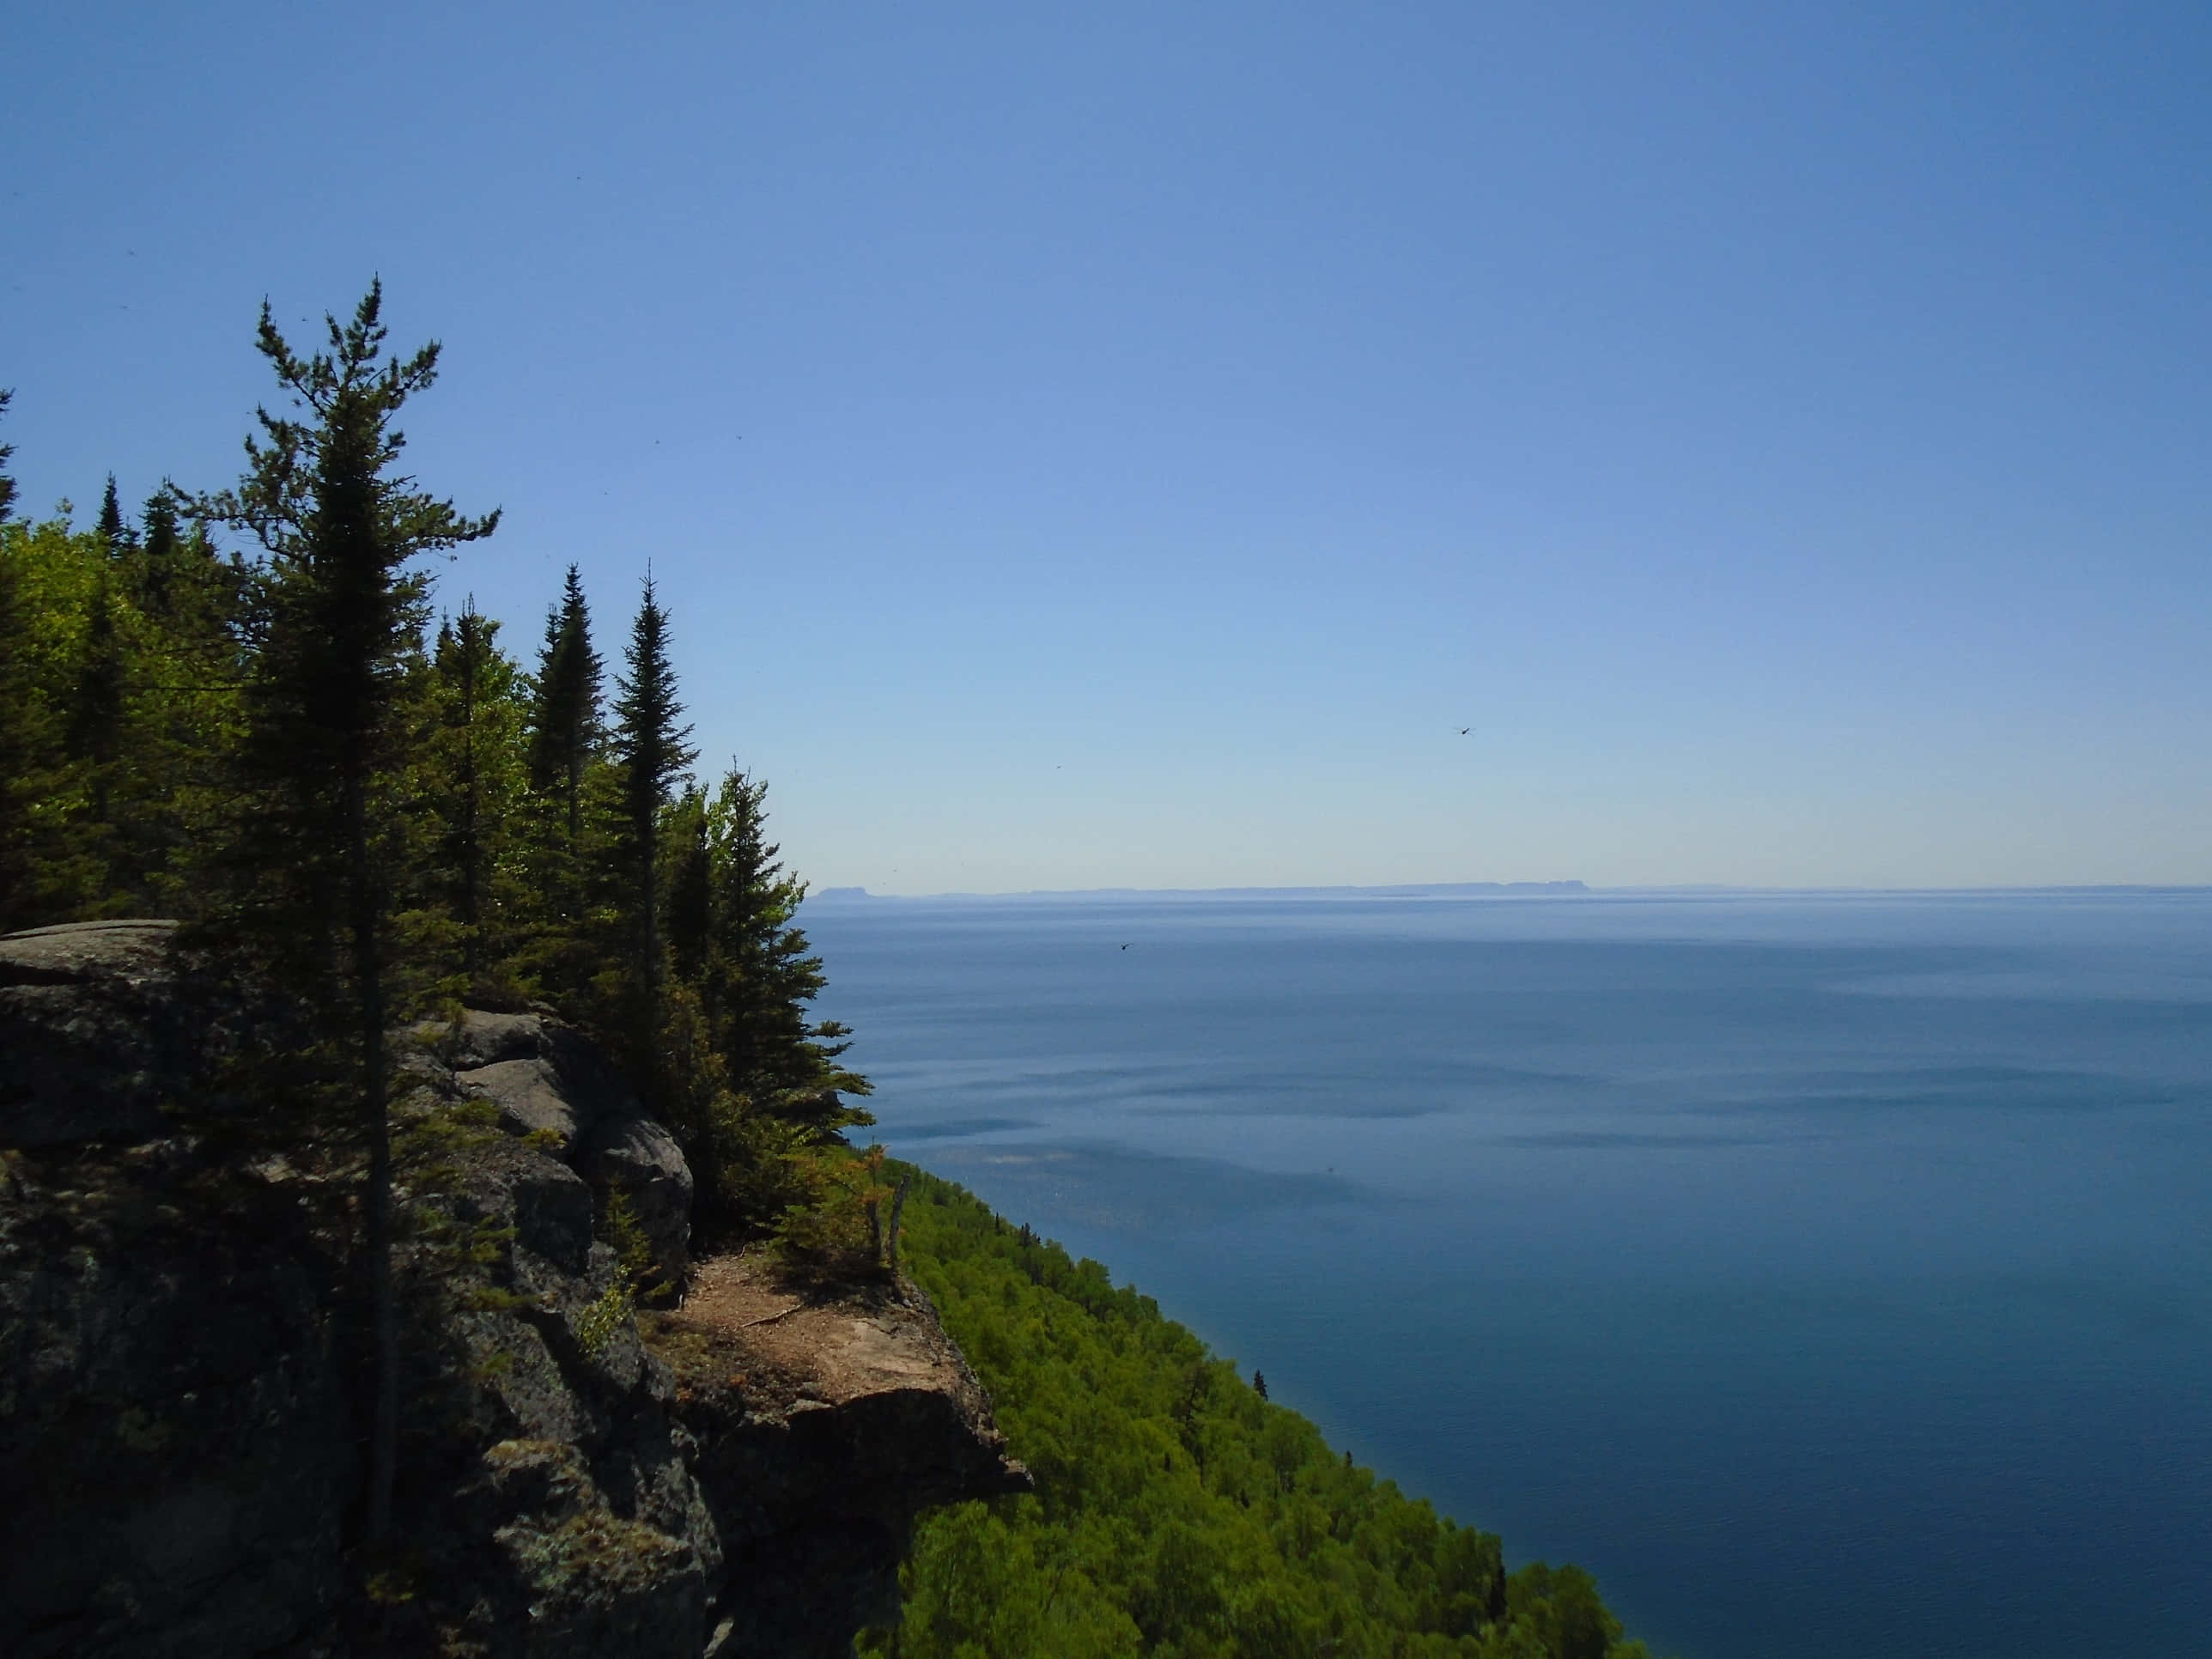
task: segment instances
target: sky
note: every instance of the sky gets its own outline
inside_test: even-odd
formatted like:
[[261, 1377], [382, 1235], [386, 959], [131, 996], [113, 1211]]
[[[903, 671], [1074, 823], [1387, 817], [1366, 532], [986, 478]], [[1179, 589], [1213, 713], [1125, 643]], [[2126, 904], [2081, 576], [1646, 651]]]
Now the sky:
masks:
[[813, 882], [887, 892], [1486, 880], [1901, 886], [2212, 882], [2212, 12], [2199, 5], [1116, 4], [1113, 6], [14, 4], [0, 23], [0, 374], [25, 510], [91, 515], [111, 471], [126, 496], [234, 481], [254, 407], [276, 393], [251, 340], [263, 296], [296, 341], [381, 277], [395, 345], [443, 341], [443, 377], [405, 422], [416, 477], [503, 526], [441, 570], [442, 603], [476, 599], [526, 662], [567, 563], [580, 565], [611, 659], [651, 568], [708, 774], [738, 763], [763, 776], [787, 859]]

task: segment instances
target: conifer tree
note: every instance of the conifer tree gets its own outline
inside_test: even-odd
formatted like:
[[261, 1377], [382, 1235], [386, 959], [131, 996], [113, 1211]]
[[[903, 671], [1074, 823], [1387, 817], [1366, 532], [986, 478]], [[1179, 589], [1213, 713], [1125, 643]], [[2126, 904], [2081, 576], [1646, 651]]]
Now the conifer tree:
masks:
[[[42, 733], [40, 708], [33, 694], [32, 670], [27, 649], [28, 624], [18, 565], [5, 530], [18, 487], [5, 470], [13, 453], [13, 444], [0, 444], [0, 933], [30, 925], [34, 897], [32, 815], [39, 791], [34, 776]], [[4, 416], [13, 398], [12, 389], [0, 389], [0, 416]]]
[[395, 471], [404, 439], [391, 424], [404, 402], [434, 383], [440, 349], [434, 341], [407, 359], [385, 356], [380, 283], [374, 283], [346, 325], [327, 317], [328, 349], [301, 358], [283, 337], [264, 301], [257, 343], [294, 403], [294, 416], [257, 411], [262, 434], [246, 439], [248, 468], [237, 489], [194, 503], [201, 516], [252, 531], [270, 555], [259, 593], [262, 636], [249, 686], [243, 767], [248, 807], [236, 836], [251, 865], [240, 871], [234, 921], [319, 1008], [331, 1030], [349, 1036], [351, 1089], [368, 1155], [364, 1206], [376, 1376], [366, 1525], [373, 1541], [388, 1534], [395, 1468], [398, 1413], [397, 1310], [392, 1271], [391, 1148], [384, 1043], [388, 1014], [389, 831], [398, 726], [394, 707], [423, 623], [423, 579], [407, 568], [416, 556], [489, 535], [500, 515], [466, 519]]
[[153, 616], [167, 617], [174, 610], [180, 557], [179, 520], [173, 494], [165, 486], [146, 501], [143, 514], [143, 531], [140, 563], [140, 605]]
[[[17, 489], [15, 482], [5, 469], [14, 452], [13, 444], [0, 444], [0, 522], [3, 522], [11, 514]], [[4, 416], [12, 402], [13, 389], [0, 389], [0, 416]]]
[[[40, 706], [33, 693], [32, 670], [26, 648], [28, 620], [22, 600], [18, 568], [11, 546], [0, 541], [0, 933], [34, 924], [36, 892], [33, 815], [38, 800], [44, 723]], [[0, 477], [0, 504], [13, 483]]]
[[102, 568], [95, 577], [68, 719], [67, 743], [70, 757], [86, 767], [94, 823], [104, 831], [111, 825], [111, 795], [122, 740], [125, 708], [125, 665], [115, 624], [114, 599], [109, 570]]
[[662, 946], [658, 922], [659, 874], [659, 819], [697, 752], [686, 744], [692, 727], [677, 724], [683, 712], [666, 646], [666, 614], [659, 605], [653, 580], [648, 574], [624, 659], [628, 672], [617, 679], [614, 749], [621, 770], [623, 821], [623, 850], [634, 935], [631, 979], [641, 1060], [648, 1056], [659, 1012], [658, 994]]
[[97, 532], [112, 557], [122, 554], [131, 543], [130, 532], [121, 513], [116, 479], [112, 472], [107, 476], [97, 526]]
[[778, 846], [767, 841], [766, 782], [732, 769], [703, 817], [712, 897], [699, 990], [731, 1087], [759, 1111], [787, 1122], [813, 1139], [835, 1139], [844, 1128], [873, 1122], [866, 1109], [842, 1103], [837, 1096], [871, 1093], [867, 1080], [839, 1063], [850, 1032], [836, 1021], [813, 1022], [808, 1006], [826, 984], [822, 962], [793, 921], [807, 890], [804, 880], [784, 871]]
[[576, 565], [568, 567], [562, 601], [549, 611], [531, 710], [530, 762], [532, 787], [558, 799], [570, 842], [580, 835], [585, 775], [605, 741], [600, 710], [603, 665], [591, 641], [589, 611]]
[[498, 623], [478, 613], [471, 597], [459, 617], [441, 626], [434, 657], [435, 726], [428, 747], [431, 792], [441, 823], [438, 870], [444, 907], [459, 934], [460, 970], [469, 986], [477, 985], [489, 966], [501, 897], [498, 872], [508, 841], [516, 783], [514, 763], [520, 734], [519, 673], [497, 644]]

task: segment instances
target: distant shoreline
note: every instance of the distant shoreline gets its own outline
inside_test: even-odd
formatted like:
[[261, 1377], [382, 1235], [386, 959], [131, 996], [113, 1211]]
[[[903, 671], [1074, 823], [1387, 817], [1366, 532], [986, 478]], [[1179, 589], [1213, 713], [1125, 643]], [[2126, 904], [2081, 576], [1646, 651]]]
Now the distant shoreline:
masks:
[[1281, 887], [1251, 886], [1194, 889], [1117, 887], [1078, 890], [1032, 890], [1003, 892], [946, 892], [921, 895], [877, 894], [863, 887], [829, 887], [810, 893], [809, 902], [952, 901], [1000, 902], [1024, 900], [1119, 900], [1139, 899], [1200, 901], [1229, 898], [1346, 897], [1585, 896], [1592, 890], [1578, 880], [1545, 882], [1490, 882]]
[[1110, 887], [1073, 890], [1028, 890], [998, 892], [951, 891], [923, 894], [875, 894], [863, 886], [825, 887], [808, 895], [809, 904], [945, 902], [1005, 903], [1039, 901], [1105, 902], [1138, 900], [1190, 902], [1252, 899], [1607, 898], [1797, 898], [2071, 896], [2148, 896], [2212, 894], [2212, 884], [2082, 884], [2035, 886], [1885, 887], [1765, 887], [1698, 884], [1592, 888], [1580, 880], [1547, 881], [1166, 888]]

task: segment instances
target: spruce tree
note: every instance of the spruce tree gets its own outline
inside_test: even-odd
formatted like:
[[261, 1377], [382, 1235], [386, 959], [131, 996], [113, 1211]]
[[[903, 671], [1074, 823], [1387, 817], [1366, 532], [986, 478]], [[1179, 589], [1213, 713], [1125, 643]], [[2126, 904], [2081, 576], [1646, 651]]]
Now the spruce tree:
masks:
[[[34, 812], [42, 787], [47, 724], [35, 690], [28, 649], [30, 617], [23, 600], [18, 564], [7, 544], [0, 542], [0, 933], [35, 924], [39, 917]], [[0, 477], [0, 484], [12, 489], [12, 483]]]
[[438, 896], [459, 935], [459, 967], [468, 988], [478, 986], [490, 961], [501, 896], [498, 871], [509, 839], [516, 782], [514, 759], [520, 728], [517, 669], [497, 645], [498, 623], [478, 613], [471, 597], [459, 617], [441, 626], [433, 659], [434, 725], [427, 750], [429, 789], [440, 822], [440, 846], [435, 865], [443, 890]]
[[700, 993], [731, 1087], [760, 1112], [781, 1120], [813, 1139], [836, 1139], [846, 1127], [872, 1123], [871, 1114], [837, 1097], [872, 1092], [867, 1080], [839, 1063], [850, 1032], [836, 1021], [813, 1022], [808, 1006], [826, 984], [822, 962], [793, 921], [807, 885], [782, 867], [779, 848], [767, 840], [766, 782], [732, 768], [706, 811], [704, 828], [712, 881], [711, 917]]
[[623, 853], [634, 933], [631, 987], [637, 1001], [635, 1028], [641, 1060], [649, 1062], [659, 1012], [658, 993], [662, 949], [659, 929], [659, 819], [697, 752], [686, 743], [692, 727], [677, 724], [683, 712], [666, 648], [666, 618], [648, 573], [624, 659], [628, 672], [617, 679], [614, 749], [620, 769], [623, 811]]
[[331, 1024], [349, 1037], [351, 1093], [368, 1153], [364, 1208], [376, 1378], [367, 1511], [368, 1537], [381, 1541], [390, 1528], [398, 1425], [398, 1322], [392, 1267], [391, 1145], [384, 1044], [388, 1015], [389, 830], [394, 819], [398, 695], [423, 627], [424, 580], [407, 568], [417, 556], [489, 535], [500, 515], [466, 519], [395, 471], [404, 440], [391, 422], [406, 401], [434, 383], [440, 348], [433, 342], [407, 359], [385, 356], [380, 283], [374, 283], [346, 325], [327, 317], [328, 349], [304, 358], [294, 352], [263, 303], [257, 343], [294, 403], [294, 416], [258, 411], [261, 435], [246, 439], [248, 468], [237, 489], [194, 503], [200, 515], [252, 531], [270, 556], [259, 586], [259, 644], [248, 690], [242, 765], [246, 810], [235, 834], [245, 855], [232, 920]]
[[96, 530], [112, 556], [120, 556], [133, 545], [133, 538], [120, 510], [118, 488], [114, 475], [111, 472], [107, 476]]
[[604, 665], [592, 645], [589, 613], [576, 564], [568, 568], [562, 602], [549, 611], [531, 710], [530, 762], [532, 787], [560, 801], [568, 836], [573, 842], [580, 835], [585, 775], [605, 739], [599, 710]]
[[122, 743], [125, 713], [125, 664], [115, 623], [115, 605], [109, 570], [102, 568], [95, 577], [68, 717], [67, 743], [70, 757], [85, 768], [94, 823], [100, 833], [111, 828], [111, 795]]
[[[0, 444], [0, 522], [4, 522], [11, 514], [17, 490], [16, 483], [5, 469], [14, 452], [13, 444]], [[12, 402], [13, 389], [0, 389], [0, 416], [4, 416]]]
[[[33, 924], [36, 902], [32, 813], [39, 793], [36, 775], [43, 744], [44, 724], [33, 690], [27, 651], [29, 617], [23, 600], [18, 566], [8, 541], [0, 538], [0, 933]], [[14, 452], [12, 444], [0, 444], [0, 527], [5, 527], [18, 488], [5, 469]], [[0, 416], [5, 414], [13, 399], [12, 389], [0, 389]]]
[[151, 615], [166, 618], [175, 608], [180, 555], [180, 525], [174, 496], [166, 486], [146, 501], [142, 517], [144, 527], [140, 562], [139, 596], [141, 605]]

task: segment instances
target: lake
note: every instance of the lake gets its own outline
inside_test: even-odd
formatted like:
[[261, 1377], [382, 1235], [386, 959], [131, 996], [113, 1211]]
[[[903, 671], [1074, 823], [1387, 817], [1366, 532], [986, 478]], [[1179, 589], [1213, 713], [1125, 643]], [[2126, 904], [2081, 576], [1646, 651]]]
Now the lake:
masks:
[[875, 1079], [881, 1139], [1135, 1284], [1358, 1457], [1456, 1518], [1503, 1534], [1508, 1556], [1587, 1565], [1632, 1632], [1682, 1659], [2145, 1658], [2212, 1648], [2212, 892], [2103, 890], [2027, 894], [1612, 894], [1545, 898], [1118, 897], [811, 902], [802, 918], [830, 974], [821, 1011], [858, 1028], [851, 1060]]

